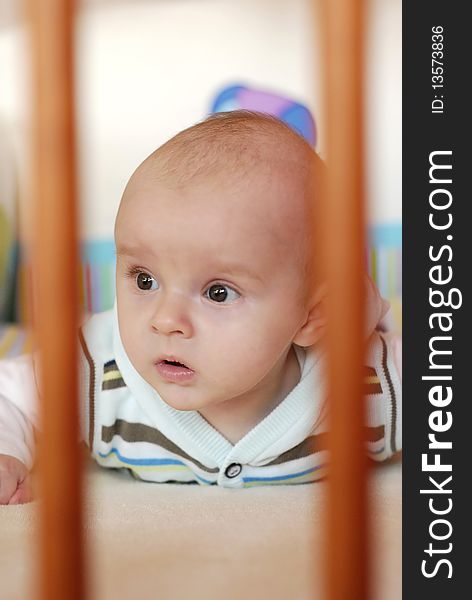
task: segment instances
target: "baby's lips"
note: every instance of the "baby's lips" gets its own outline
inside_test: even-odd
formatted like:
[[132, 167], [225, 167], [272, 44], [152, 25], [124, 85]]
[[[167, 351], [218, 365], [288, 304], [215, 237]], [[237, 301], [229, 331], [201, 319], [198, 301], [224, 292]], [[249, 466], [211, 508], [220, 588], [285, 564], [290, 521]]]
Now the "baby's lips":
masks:
[[177, 363], [177, 366], [182, 366], [188, 369], [193, 371], [193, 369], [186, 363], [184, 361], [173, 355], [165, 355], [160, 357], [159, 357], [155, 363], [156, 365], [162, 363], [169, 364]]

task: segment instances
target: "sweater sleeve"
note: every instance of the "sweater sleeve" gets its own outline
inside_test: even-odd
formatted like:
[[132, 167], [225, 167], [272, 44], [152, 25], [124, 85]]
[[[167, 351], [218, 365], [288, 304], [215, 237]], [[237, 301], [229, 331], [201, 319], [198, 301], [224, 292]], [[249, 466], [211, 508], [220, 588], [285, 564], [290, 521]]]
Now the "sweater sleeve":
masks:
[[33, 365], [33, 359], [31, 355], [23, 355], [12, 359], [0, 360], [0, 453], [15, 457], [25, 464], [30, 470], [34, 461], [35, 448], [34, 430], [38, 425], [38, 413], [37, 390]]
[[[40, 431], [38, 382], [34, 367], [34, 355], [25, 354], [17, 357], [0, 360], [0, 453], [14, 457], [18, 459], [31, 469], [34, 463], [35, 453], [35, 430]], [[87, 441], [89, 433], [89, 420], [88, 405], [85, 401], [86, 393], [89, 386], [89, 374], [88, 369], [84, 368], [85, 359], [82, 346], [79, 348], [79, 415], [80, 439]]]
[[401, 352], [401, 338], [398, 334], [391, 332], [376, 332], [369, 339], [367, 352], [365, 372], [367, 423], [368, 440], [367, 444], [369, 456], [378, 462], [387, 459], [402, 448], [402, 387]]

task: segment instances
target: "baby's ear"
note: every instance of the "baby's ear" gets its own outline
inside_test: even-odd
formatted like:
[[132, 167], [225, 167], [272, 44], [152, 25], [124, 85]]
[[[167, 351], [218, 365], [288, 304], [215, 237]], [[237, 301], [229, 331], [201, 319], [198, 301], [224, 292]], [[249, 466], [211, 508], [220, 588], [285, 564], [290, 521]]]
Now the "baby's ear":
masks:
[[323, 335], [326, 323], [325, 309], [326, 289], [326, 285], [321, 285], [317, 289], [308, 305], [308, 313], [304, 324], [299, 329], [292, 342], [303, 347], [307, 347], [311, 346], [319, 341]]

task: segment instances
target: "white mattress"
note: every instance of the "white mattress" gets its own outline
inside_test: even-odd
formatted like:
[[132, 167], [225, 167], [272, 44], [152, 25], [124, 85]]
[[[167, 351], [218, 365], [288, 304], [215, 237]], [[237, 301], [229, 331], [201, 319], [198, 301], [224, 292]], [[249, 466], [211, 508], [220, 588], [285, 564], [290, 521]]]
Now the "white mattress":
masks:
[[[105, 470], [91, 463], [87, 468], [86, 524], [90, 560], [89, 577], [91, 598], [99, 600], [178, 600], [182, 599], [229, 600], [312, 600], [323, 597], [321, 583], [323, 504], [324, 482], [298, 486], [262, 487], [238, 490], [171, 484], [153, 484], [136, 481], [124, 472]], [[372, 544], [373, 598], [377, 600], [396, 600], [401, 598], [401, 458], [373, 467], [370, 486]], [[35, 531], [39, 502], [21, 506], [0, 506], [0, 600], [33, 600], [35, 585], [34, 561], [36, 549]]]

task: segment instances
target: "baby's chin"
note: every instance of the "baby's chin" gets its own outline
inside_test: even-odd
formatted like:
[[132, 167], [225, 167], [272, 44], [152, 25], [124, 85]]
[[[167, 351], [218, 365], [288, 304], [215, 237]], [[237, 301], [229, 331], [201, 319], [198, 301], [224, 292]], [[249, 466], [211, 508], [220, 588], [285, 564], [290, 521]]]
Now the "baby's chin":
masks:
[[195, 402], [190, 400], [182, 399], [178, 399], [172, 398], [161, 396], [164, 402], [169, 406], [177, 411], [186, 412], [198, 411], [202, 408], [201, 404]]
[[208, 400], [201, 399], [195, 392], [188, 387], [180, 386], [177, 384], [172, 384], [156, 385], [151, 383], [152, 386], [166, 404], [176, 410], [186, 412], [193, 411], [197, 411], [208, 405]]
[[167, 405], [176, 410], [185, 412], [198, 411], [217, 405], [224, 403], [235, 397], [222, 388], [215, 389], [210, 386], [202, 384], [201, 380], [183, 383], [168, 382], [160, 380], [154, 373], [140, 373], [141, 375]]

